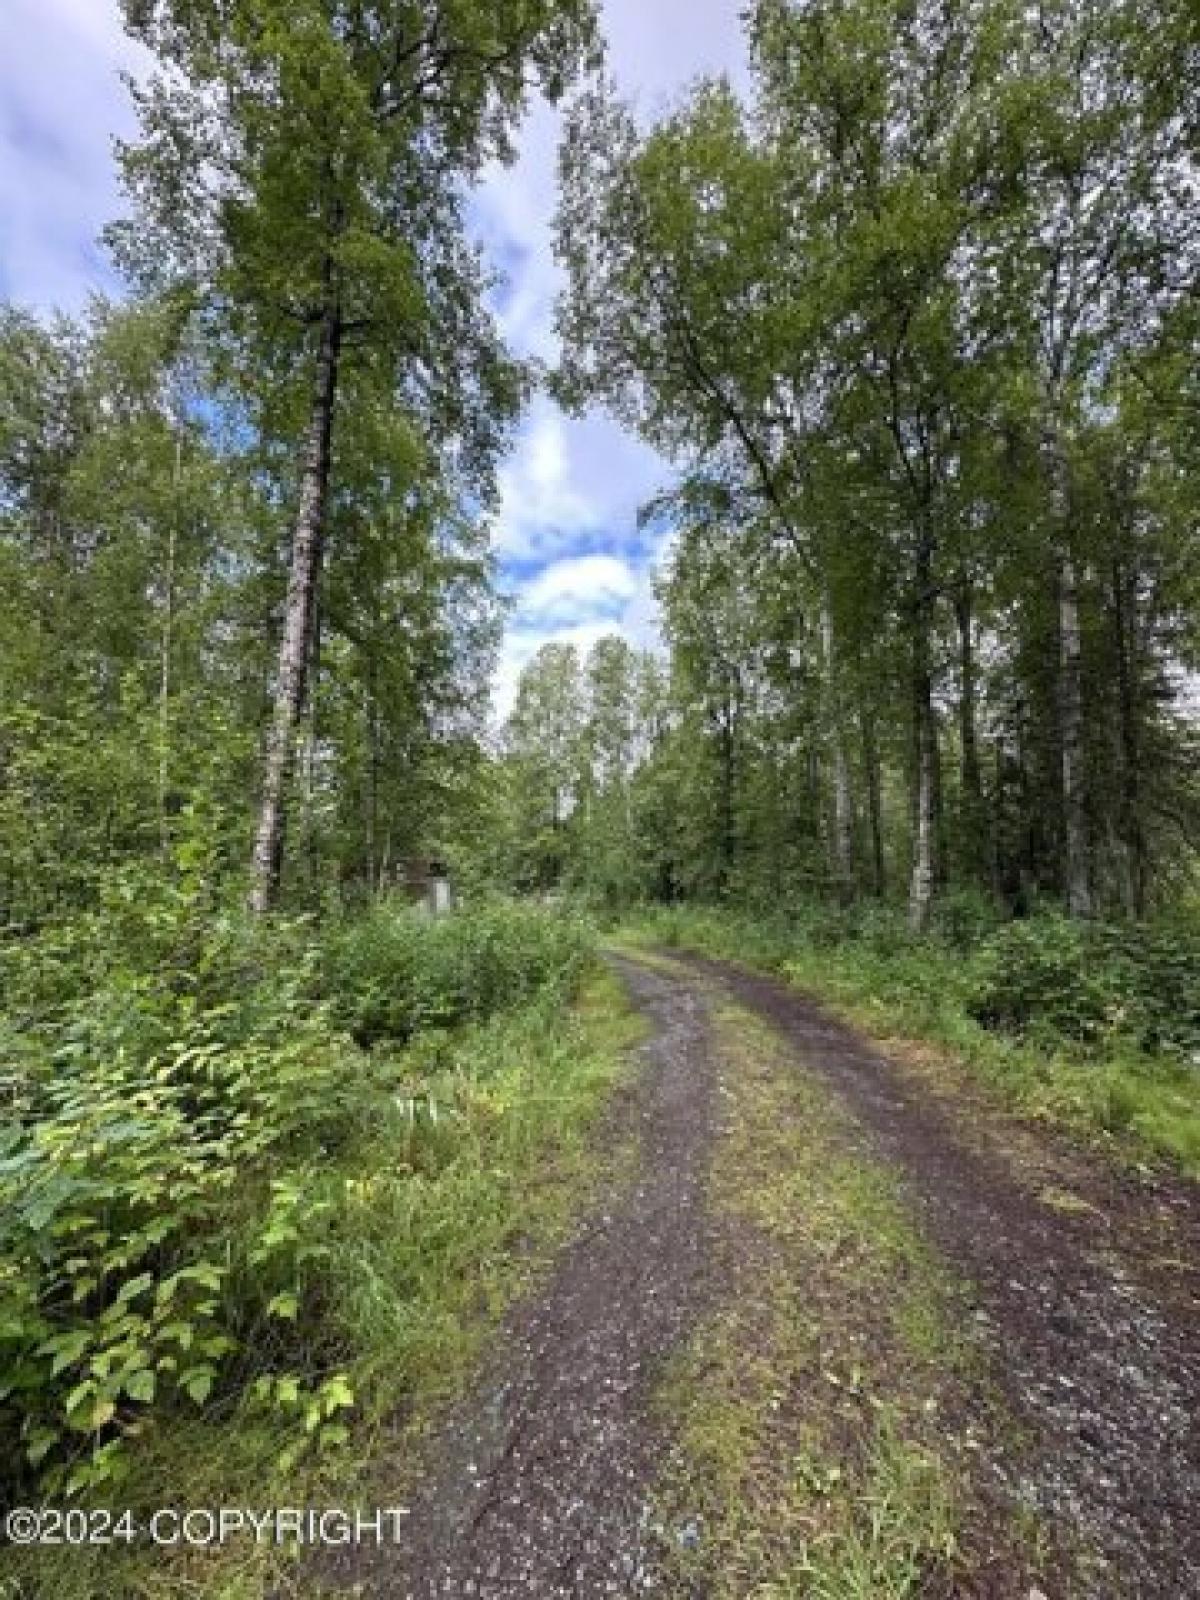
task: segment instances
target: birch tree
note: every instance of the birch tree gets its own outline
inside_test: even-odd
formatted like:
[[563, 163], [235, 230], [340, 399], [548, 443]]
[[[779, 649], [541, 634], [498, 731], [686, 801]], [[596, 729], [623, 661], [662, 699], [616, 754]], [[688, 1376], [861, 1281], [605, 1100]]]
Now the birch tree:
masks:
[[501, 6], [478, 0], [124, 0], [128, 27], [157, 56], [158, 72], [137, 91], [142, 137], [121, 152], [136, 217], [113, 235], [123, 261], [137, 281], [186, 284], [212, 339], [241, 383], [255, 427], [290, 441], [291, 463], [284, 491], [292, 508], [287, 582], [252, 862], [251, 905], [264, 912], [276, 898], [282, 864], [287, 786], [311, 666], [317, 594], [332, 497], [338, 492], [334, 427], [343, 412], [368, 416], [404, 408], [419, 421], [426, 404], [450, 404], [469, 418], [457, 447], [487, 474], [488, 456], [514, 411], [520, 386], [482, 306], [483, 272], [463, 228], [464, 185], [488, 159], [512, 156], [511, 133], [534, 85], [554, 99], [593, 44], [590, 0], [532, 0]]

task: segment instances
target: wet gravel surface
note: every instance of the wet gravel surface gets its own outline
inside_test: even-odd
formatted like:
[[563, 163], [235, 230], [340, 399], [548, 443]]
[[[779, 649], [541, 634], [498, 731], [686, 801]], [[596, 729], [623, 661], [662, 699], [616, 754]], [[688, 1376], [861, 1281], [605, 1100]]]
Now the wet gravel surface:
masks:
[[895, 1168], [929, 1236], [973, 1290], [978, 1335], [991, 1350], [1003, 1397], [1026, 1431], [1026, 1443], [1009, 1459], [980, 1464], [1000, 1480], [1007, 1496], [1039, 1512], [1065, 1544], [1095, 1553], [1083, 1576], [1054, 1591], [1097, 1600], [1193, 1600], [1200, 1595], [1200, 1191], [1185, 1182], [1129, 1177], [1091, 1165], [1081, 1209], [1068, 1212], [1046, 1203], [1021, 1178], [999, 1142], [990, 1141], [985, 1111], [941, 1102], [849, 1027], [840, 1024], [794, 989], [724, 963], [695, 957], [680, 966], [719, 981], [738, 1002], [770, 1022], [789, 1042], [801, 1066], [819, 1072], [866, 1131], [876, 1151]]
[[487, 1372], [445, 1426], [405, 1525], [412, 1535], [402, 1549], [348, 1551], [320, 1574], [324, 1584], [379, 1597], [594, 1597], [641, 1594], [654, 1585], [648, 1498], [661, 1457], [661, 1430], [649, 1414], [649, 1399], [666, 1359], [686, 1341], [708, 1298], [714, 1253], [704, 1194], [714, 1123], [714, 1076], [704, 983], [623, 961], [616, 962], [636, 1004], [654, 1025], [636, 1080], [622, 1101], [609, 1137], [635, 1136], [638, 1156], [626, 1188], [607, 1197], [603, 1211], [588, 1218], [544, 1285], [508, 1317]]

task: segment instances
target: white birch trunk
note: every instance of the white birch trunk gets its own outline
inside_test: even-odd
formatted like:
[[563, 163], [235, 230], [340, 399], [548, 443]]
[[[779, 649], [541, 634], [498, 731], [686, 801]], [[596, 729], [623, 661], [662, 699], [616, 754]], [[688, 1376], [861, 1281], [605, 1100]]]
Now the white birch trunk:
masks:
[[294, 756], [295, 736], [306, 692], [314, 620], [316, 590], [321, 560], [342, 324], [336, 305], [330, 302], [322, 320], [310, 420], [303, 456], [299, 502], [294, 528], [283, 632], [279, 653], [272, 722], [267, 739], [261, 805], [252, 859], [251, 909], [260, 914], [270, 910], [277, 896], [282, 866], [285, 831], [285, 794]]

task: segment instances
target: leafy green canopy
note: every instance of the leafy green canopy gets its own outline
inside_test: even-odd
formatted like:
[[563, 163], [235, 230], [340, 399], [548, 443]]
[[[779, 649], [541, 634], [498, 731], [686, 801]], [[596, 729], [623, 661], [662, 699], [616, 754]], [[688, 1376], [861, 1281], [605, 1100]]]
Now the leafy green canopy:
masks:
[[681, 534], [663, 584], [679, 727], [690, 715], [698, 776], [679, 781], [707, 822], [697, 883], [836, 885], [840, 894], [908, 879], [915, 924], [928, 925], [934, 896], [963, 881], [1022, 909], [1042, 893], [1061, 894], [1072, 907], [1143, 913], [1194, 883], [1200, 814], [1185, 674], [1195, 670], [1196, 460], [1189, 402], [1196, 367], [1194, 102], [1200, 63], [1182, 8], [1067, 0], [1033, 10], [1001, 0], [760, 0], [747, 13], [753, 81], [747, 104], [722, 80], [699, 83], [677, 108], [644, 131], [604, 82], [577, 99], [567, 121], [557, 242], [568, 280], [559, 308], [562, 398], [576, 406], [598, 401], [679, 463], [682, 481], [661, 506]]
[[136, 90], [143, 137], [120, 152], [137, 219], [112, 230], [118, 253], [136, 282], [183, 284], [196, 298], [267, 426], [295, 425], [297, 363], [331, 293], [345, 323], [352, 383], [363, 387], [364, 423], [404, 431], [407, 400], [428, 409], [432, 432], [421, 429], [424, 445], [436, 448], [438, 426], [460, 438], [466, 464], [482, 466], [518, 395], [518, 374], [498, 345], [482, 304], [485, 276], [463, 226], [464, 183], [489, 160], [511, 158], [511, 129], [534, 82], [554, 97], [594, 37], [587, 0], [534, 0], [503, 7], [480, 3], [337, 3], [333, 0], [242, 0], [150, 4], [129, 0], [125, 8], [130, 31], [155, 53], [159, 71]]

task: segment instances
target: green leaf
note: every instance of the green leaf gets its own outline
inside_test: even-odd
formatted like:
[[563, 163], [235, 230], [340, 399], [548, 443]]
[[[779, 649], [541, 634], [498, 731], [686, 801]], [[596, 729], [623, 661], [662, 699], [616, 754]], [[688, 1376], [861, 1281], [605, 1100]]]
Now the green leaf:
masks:
[[149, 1368], [142, 1368], [124, 1380], [124, 1387], [127, 1394], [133, 1399], [149, 1405], [154, 1399], [156, 1385], [155, 1372]]
[[182, 1388], [197, 1405], [203, 1405], [211, 1393], [214, 1375], [211, 1369], [194, 1369], [181, 1377], [180, 1382]]
[[154, 1276], [149, 1272], [143, 1272], [123, 1285], [116, 1297], [116, 1304], [124, 1304], [152, 1287], [154, 1283]]
[[97, 1400], [91, 1412], [90, 1423], [92, 1429], [97, 1430], [101, 1428], [111, 1421], [116, 1411], [116, 1405], [112, 1399], [106, 1397]]

